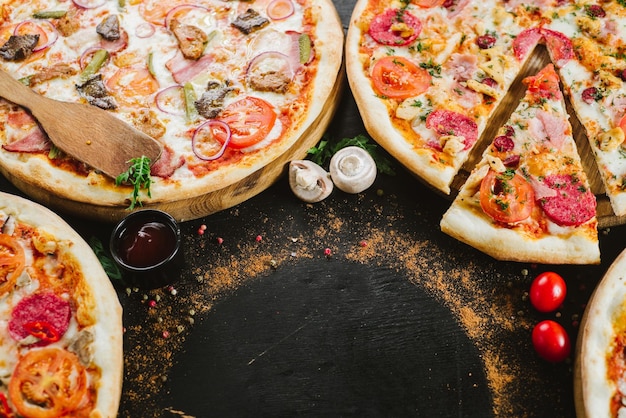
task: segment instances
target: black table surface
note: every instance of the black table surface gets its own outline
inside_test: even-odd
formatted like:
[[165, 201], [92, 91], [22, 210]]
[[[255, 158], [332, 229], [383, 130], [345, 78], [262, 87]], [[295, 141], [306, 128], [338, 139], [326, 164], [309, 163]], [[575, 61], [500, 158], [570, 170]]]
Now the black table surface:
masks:
[[[579, 323], [588, 298], [608, 267], [624, 247], [624, 226], [600, 231], [602, 264], [595, 266], [539, 265], [498, 261], [441, 233], [438, 222], [451, 200], [430, 190], [396, 163], [396, 176], [380, 175], [372, 188], [355, 196], [336, 191], [325, 201], [312, 205], [301, 202], [291, 193], [285, 176], [267, 190], [240, 205], [200, 219], [181, 223], [186, 261], [181, 277], [158, 287], [139, 287], [125, 279], [114, 283], [124, 310], [124, 382], [119, 417], [293, 416], [410, 416], [449, 417], [525, 416], [570, 417], [575, 415], [573, 387], [574, 350], [567, 361], [555, 364], [542, 361], [533, 350], [530, 336], [533, 325], [543, 319], [554, 319], [567, 329], [574, 347]], [[557, 312], [541, 315], [528, 302], [529, 284], [538, 273], [549, 270], [559, 272], [568, 283], [568, 298]], [[351, 137], [366, 133], [351, 94], [346, 86], [339, 109], [326, 133], [329, 138]], [[94, 237], [106, 242], [113, 226], [67, 215], [63, 217], [87, 240]], [[334, 1], [346, 29], [355, 1]], [[0, 190], [23, 195], [1, 176]], [[197, 232], [201, 225], [207, 225], [204, 235]]]

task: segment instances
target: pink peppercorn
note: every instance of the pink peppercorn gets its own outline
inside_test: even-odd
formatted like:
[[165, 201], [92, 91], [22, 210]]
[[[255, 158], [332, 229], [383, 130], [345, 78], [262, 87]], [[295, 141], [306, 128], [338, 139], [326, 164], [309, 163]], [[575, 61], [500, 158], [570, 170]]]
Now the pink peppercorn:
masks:
[[329, 248], [325, 248], [324, 250], [324, 254], [327, 258], [328, 257], [331, 255], [331, 249]]
[[218, 245], [220, 245], [224, 242], [223, 238], [219, 237], [218, 236], [217, 241]]
[[150, 300], [148, 303], [149, 306], [153, 308], [154, 307], [158, 304], [157, 303], [155, 300]]
[[262, 240], [262, 236], [261, 235], [257, 235], [256, 237], [256, 241], [259, 242], [263, 241]]

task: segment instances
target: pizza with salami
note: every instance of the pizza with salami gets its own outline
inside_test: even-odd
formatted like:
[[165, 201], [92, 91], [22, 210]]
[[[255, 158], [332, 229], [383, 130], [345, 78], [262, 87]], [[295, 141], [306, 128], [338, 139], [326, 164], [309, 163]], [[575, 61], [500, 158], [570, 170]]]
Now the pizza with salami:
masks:
[[[58, 100], [83, 102], [105, 109], [162, 143], [164, 151], [159, 159], [136, 169], [151, 181], [139, 197], [146, 203], [170, 202], [210, 193], [240, 181], [282, 155], [301, 139], [318, 120], [337, 81], [342, 62], [343, 30], [331, 0], [273, 0], [241, 1], [203, 0], [190, 3], [182, 0], [10, 0], [0, 3], [0, 68], [41, 94]], [[46, 190], [50, 195], [93, 205], [127, 207], [132, 193], [131, 181], [115, 181], [59, 151], [49, 140], [26, 109], [0, 99], [0, 169], [8, 179]]]
[[442, 231], [498, 259], [538, 262], [548, 264], [596, 264], [600, 262], [597, 228], [595, 195], [591, 191], [575, 145], [557, 75], [551, 63], [535, 76], [525, 78], [524, 82], [528, 87], [526, 94], [514, 112], [487, 149], [441, 221]]
[[[494, 140], [485, 134], [496, 113], [514, 109], [518, 105], [511, 92], [539, 44], [543, 44], [560, 78], [563, 89], [584, 128], [614, 213], [619, 216], [626, 215], [626, 147], [624, 132], [626, 128], [626, 62], [624, 54], [626, 43], [626, 5], [622, 2], [610, 2], [533, 0], [529, 2], [492, 0], [486, 1], [458, 0], [359, 0], [353, 12], [346, 41], [346, 66], [348, 79], [366, 128], [372, 137], [412, 172], [431, 186], [446, 194], [452, 194], [451, 185], [477, 144]], [[535, 197], [541, 196], [545, 184], [531, 183]], [[518, 222], [504, 223], [502, 230], [519, 227]], [[586, 259], [595, 259], [595, 251]], [[562, 176], [571, 174], [565, 169]]]
[[116, 417], [121, 394], [123, 361], [122, 340], [122, 311], [118, 298], [109, 279], [89, 245], [62, 219], [42, 206], [10, 194], [0, 193], [0, 361], [0, 417]]

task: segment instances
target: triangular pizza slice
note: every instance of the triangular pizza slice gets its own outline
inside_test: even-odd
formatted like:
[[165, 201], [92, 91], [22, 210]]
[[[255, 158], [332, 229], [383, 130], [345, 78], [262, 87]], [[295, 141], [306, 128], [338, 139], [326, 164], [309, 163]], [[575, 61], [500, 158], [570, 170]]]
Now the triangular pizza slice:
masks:
[[553, 264], [594, 264], [600, 262], [597, 228], [595, 195], [591, 191], [576, 148], [557, 74], [550, 63], [536, 75], [524, 79], [527, 89], [524, 97], [488, 147], [441, 221], [442, 231], [498, 259]]

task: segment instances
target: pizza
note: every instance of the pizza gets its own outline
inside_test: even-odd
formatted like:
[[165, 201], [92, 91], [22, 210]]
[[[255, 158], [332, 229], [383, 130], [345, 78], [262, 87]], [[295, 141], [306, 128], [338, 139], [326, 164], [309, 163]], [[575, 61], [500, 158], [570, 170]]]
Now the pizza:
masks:
[[559, 84], [560, 79], [550, 63], [536, 75], [523, 79], [528, 90], [517, 107], [484, 152], [482, 159], [476, 166], [441, 220], [442, 231], [498, 259], [538, 262], [548, 264], [596, 264], [600, 262], [596, 213], [596, 202], [578, 154]]
[[[246, 1], [203, 0], [190, 3], [180, 0], [7, 0], [0, 5], [0, 68], [42, 95], [64, 101], [88, 103], [108, 111], [159, 141], [164, 148], [160, 158], [138, 168], [150, 181], [139, 197], [147, 204], [176, 201], [213, 192], [246, 178], [294, 146], [327, 109], [342, 64], [343, 30], [331, 0], [268, 0]], [[0, 170], [15, 183], [45, 190], [51, 196], [106, 207], [127, 207], [132, 193], [131, 180], [118, 182], [61, 152], [49, 140], [26, 109], [2, 99], [0, 103]]]
[[[626, 62], [624, 58], [626, 5], [622, 2], [595, 2], [536, 0], [530, 2], [493, 0], [483, 1], [459, 0], [398, 0], [390, 2], [377, 0], [359, 0], [353, 12], [346, 41], [346, 68], [349, 82], [366, 128], [372, 137], [413, 173], [436, 190], [451, 195], [453, 180], [464, 178], [459, 173], [462, 168], [472, 171], [473, 165], [465, 168], [473, 151], [480, 157], [480, 144], [494, 140], [492, 123], [498, 114], [509, 114], [518, 106], [518, 98], [513, 89], [528, 70], [534, 51], [544, 49], [559, 75], [562, 87], [585, 131], [614, 214], [626, 215], [626, 145], [623, 138], [626, 125]], [[503, 231], [518, 228], [517, 222], [500, 224]], [[598, 238], [584, 237], [582, 251]], [[517, 259], [523, 256], [502, 251], [497, 255]], [[534, 181], [535, 195], [542, 196], [542, 185]], [[596, 244], [585, 259], [596, 260]], [[525, 245], [535, 245], [537, 255], [543, 246], [531, 240]], [[569, 176], [569, 167], [565, 167], [562, 176]]]
[[611, 265], [594, 291], [584, 312], [578, 335], [574, 373], [574, 387], [576, 412], [578, 417], [620, 417], [626, 412], [626, 284], [624, 272], [626, 271], [626, 252], [622, 252]]
[[14, 195], [0, 192], [0, 417], [116, 417], [121, 394], [123, 361], [122, 338], [122, 310], [116, 294], [98, 259], [89, 246], [74, 230], [59, 217], [44, 207]]

